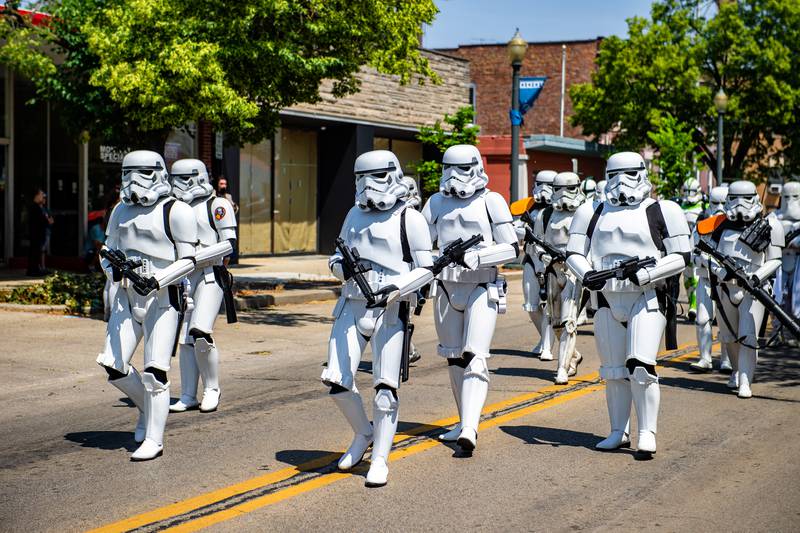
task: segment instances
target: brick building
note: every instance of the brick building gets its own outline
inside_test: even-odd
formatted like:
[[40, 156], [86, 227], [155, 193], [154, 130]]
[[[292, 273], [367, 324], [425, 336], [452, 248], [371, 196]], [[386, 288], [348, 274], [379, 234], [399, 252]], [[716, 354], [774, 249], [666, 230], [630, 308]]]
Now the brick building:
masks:
[[[595, 61], [602, 38], [588, 40], [529, 43], [521, 68], [521, 76], [547, 76], [547, 80], [533, 108], [526, 114], [520, 131], [524, 148], [521, 154], [528, 153], [527, 167], [529, 179], [539, 170], [550, 169], [561, 171], [572, 170], [575, 163], [581, 176], [600, 176], [604, 168], [603, 147], [583, 136], [581, 130], [570, 125], [568, 120], [573, 111], [568, 89], [574, 84], [589, 82], [595, 67]], [[492, 175], [495, 190], [505, 193], [508, 189], [510, 154], [510, 124], [508, 112], [511, 107], [511, 80], [512, 72], [505, 43], [497, 44], [463, 45], [457, 48], [439, 50], [444, 53], [469, 60], [474, 105], [476, 109], [476, 123], [481, 126], [481, 141], [491, 166], [499, 171], [505, 167], [505, 172]], [[564, 52], [564, 109], [562, 133], [561, 99], [562, 93], [562, 56]]]

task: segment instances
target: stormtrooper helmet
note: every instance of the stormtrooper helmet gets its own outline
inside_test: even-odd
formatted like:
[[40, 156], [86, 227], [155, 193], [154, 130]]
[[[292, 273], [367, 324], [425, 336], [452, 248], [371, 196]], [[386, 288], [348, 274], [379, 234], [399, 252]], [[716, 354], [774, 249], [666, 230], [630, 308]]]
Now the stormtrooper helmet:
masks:
[[356, 181], [356, 205], [363, 210], [377, 209], [382, 210], [389, 210], [395, 205], [398, 199], [403, 199], [408, 193], [408, 187], [403, 181], [403, 173], [398, 159], [392, 152], [384, 150], [375, 150], [361, 154], [355, 161], [354, 170]]
[[155, 204], [159, 198], [170, 194], [171, 189], [168, 178], [169, 177], [164, 160], [160, 154], [152, 151], [139, 150], [128, 153], [124, 156], [122, 164], [122, 180], [120, 192], [120, 197], [122, 202], [129, 205], [137, 204], [147, 206]]
[[557, 173], [551, 170], [542, 170], [537, 173], [534, 185], [532, 192], [532, 196], [537, 203], [551, 204], [553, 193], [553, 183]]
[[595, 198], [602, 202], [606, 200], [605, 192], [607, 181], [605, 180], [601, 180], [597, 183], [595, 193]]
[[709, 196], [709, 200], [708, 207], [706, 212], [707, 216], [714, 216], [725, 212], [725, 204], [728, 192], [728, 186], [716, 186], [711, 189]]
[[681, 188], [682, 202], [687, 205], [696, 204], [702, 200], [702, 192], [699, 181], [693, 178], [689, 178], [684, 181]]
[[763, 208], [756, 187], [752, 182], [746, 181], [736, 181], [730, 184], [725, 205], [725, 213], [728, 219], [735, 221], [743, 221], [748, 222], [753, 220], [761, 213]]
[[652, 186], [648, 178], [644, 160], [640, 154], [633, 152], [621, 152], [612, 155], [607, 161], [606, 174], [607, 184], [605, 190], [605, 195], [608, 202], [613, 205], [637, 205], [650, 195]]
[[184, 202], [189, 203], [196, 199], [210, 196], [214, 191], [209, 179], [206, 167], [204, 163], [197, 159], [182, 159], [175, 162], [172, 166], [170, 174], [173, 195]]
[[406, 203], [406, 204], [415, 209], [419, 208], [421, 204], [421, 198], [416, 180], [409, 176], [404, 176], [402, 179], [403, 184], [407, 185], [408, 191], [407, 195], [403, 199]]
[[553, 191], [552, 204], [555, 209], [562, 211], [574, 211], [587, 199], [580, 186], [581, 183], [578, 175], [572, 172], [561, 172], [556, 175], [553, 184]]
[[460, 198], [469, 198], [477, 191], [485, 188], [488, 183], [488, 179], [483, 166], [481, 154], [474, 145], [454, 145], [445, 151], [442, 162], [443, 170], [440, 182], [440, 192], [446, 196], [456, 196]]
[[778, 213], [785, 219], [792, 221], [800, 221], [800, 182], [796, 181], [792, 181], [784, 184], [782, 188], [780, 208], [778, 209]]
[[592, 177], [587, 177], [581, 184], [580, 188], [586, 197], [587, 200], [593, 200], [595, 197], [597, 188], [597, 184]]

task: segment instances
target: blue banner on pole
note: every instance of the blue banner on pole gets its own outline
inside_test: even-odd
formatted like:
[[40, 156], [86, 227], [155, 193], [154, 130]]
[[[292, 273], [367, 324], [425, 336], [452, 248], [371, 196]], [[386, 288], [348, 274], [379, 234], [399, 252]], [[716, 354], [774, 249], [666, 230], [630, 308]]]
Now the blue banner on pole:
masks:
[[547, 78], [545, 75], [540, 77], [521, 77], [519, 81], [520, 115], [523, 115], [531, 108], [538, 97], [544, 85]]

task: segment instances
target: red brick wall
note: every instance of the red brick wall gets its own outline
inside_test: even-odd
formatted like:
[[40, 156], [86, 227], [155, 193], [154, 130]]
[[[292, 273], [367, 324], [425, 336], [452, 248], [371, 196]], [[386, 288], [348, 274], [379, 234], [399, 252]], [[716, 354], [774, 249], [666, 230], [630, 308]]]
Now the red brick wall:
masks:
[[[560, 43], [529, 43], [521, 69], [521, 76], [547, 76], [547, 81], [534, 106], [524, 117], [525, 123], [521, 130], [523, 135], [536, 134], [559, 134], [562, 43], [567, 45], [566, 70], [565, 137], [581, 137], [581, 130], [570, 126], [567, 122], [573, 108], [569, 96], [569, 88], [572, 84], [588, 82], [595, 67], [595, 60], [601, 39]], [[511, 87], [512, 69], [509, 63], [506, 46], [502, 44], [466, 46], [440, 51], [470, 60], [471, 80], [476, 85], [477, 99], [477, 122], [481, 127], [481, 135], [502, 135], [510, 133], [509, 110], [511, 106]]]
[[214, 151], [214, 141], [213, 130], [211, 124], [201, 120], [198, 125], [198, 159], [202, 160], [211, 174]]
[[[556, 153], [530, 150], [527, 153], [529, 158], [527, 165], [529, 173], [529, 184], [533, 184], [533, 177], [539, 170], [553, 170], [557, 172], [568, 171], [572, 171], [572, 158], [576, 156]], [[601, 157], [596, 157], [578, 156], [578, 173], [582, 179], [592, 175], [596, 181], [600, 180], [604, 174], [605, 166], [605, 160]]]

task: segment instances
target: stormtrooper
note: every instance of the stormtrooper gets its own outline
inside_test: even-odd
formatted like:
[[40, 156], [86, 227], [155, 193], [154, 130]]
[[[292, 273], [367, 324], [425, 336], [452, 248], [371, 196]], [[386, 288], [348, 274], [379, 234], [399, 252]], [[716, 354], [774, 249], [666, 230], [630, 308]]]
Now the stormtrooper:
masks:
[[[605, 202], [593, 204], [587, 202], [577, 210], [570, 228], [567, 265], [587, 289], [598, 291], [599, 307], [595, 315], [595, 336], [601, 363], [600, 375], [606, 382], [606, 397], [611, 425], [611, 435], [595, 446], [604, 451], [628, 445], [631, 399], [637, 412], [638, 426], [637, 451], [645, 457], [656, 452], [657, 419], [660, 401], [659, 379], [655, 371], [657, 353], [665, 330], [666, 279], [681, 272], [687, 264], [691, 248], [689, 228], [680, 206], [670, 201], [656, 201], [650, 197], [651, 187], [643, 159], [638, 153], [622, 152], [613, 155], [607, 160]], [[602, 273], [612, 276], [603, 280]]]
[[[699, 228], [700, 237], [746, 272], [756, 284], [764, 284], [781, 268], [781, 249], [784, 245], [784, 230], [778, 219], [774, 216], [762, 217], [763, 208], [755, 185], [748, 181], [737, 181], [730, 184], [725, 205], [725, 215], [704, 220]], [[714, 258], [708, 257], [709, 271], [718, 281], [718, 285], [712, 288], [720, 304], [718, 311], [721, 342], [725, 343], [734, 369], [729, 382], [729, 388], [738, 388], [738, 397], [749, 399], [752, 395], [751, 387], [758, 354], [758, 337], [765, 310], [764, 305], [732, 280], [731, 273]]]
[[782, 262], [782, 267], [778, 272], [775, 283], [775, 296], [785, 310], [791, 315], [800, 316], [800, 235], [792, 236], [793, 232], [800, 231], [800, 182], [792, 181], [784, 184], [781, 193], [781, 203], [776, 215], [783, 227], [786, 238], [786, 246], [783, 251]]
[[[417, 183], [415, 179], [409, 176], [403, 176], [402, 181], [408, 187], [408, 192], [403, 199], [407, 206], [416, 210], [421, 210], [421, 197]], [[421, 359], [421, 354], [417, 349], [413, 341], [410, 341], [410, 362], [415, 363]], [[420, 308], [424, 303], [424, 299], [427, 295], [423, 294], [428, 285], [420, 293], [417, 302]], [[421, 311], [416, 307], [410, 311], [415, 315]]]
[[[180, 412], [198, 408], [202, 412], [211, 412], [217, 409], [220, 397], [219, 374], [219, 351], [212, 336], [215, 321], [222, 302], [225, 290], [230, 291], [230, 276], [220, 256], [213, 263], [199, 264], [187, 280], [186, 294], [193, 304], [193, 308], [187, 311], [180, 335], [179, 346], [179, 355], [181, 378], [181, 398], [169, 408], [171, 412]], [[192, 207], [197, 226], [198, 250], [229, 243], [232, 251], [236, 238], [236, 222], [232, 205], [227, 199], [215, 195], [204, 163], [196, 159], [181, 159], [173, 164], [170, 175], [173, 196]], [[198, 376], [202, 376], [204, 387], [202, 402], [197, 401]], [[226, 305], [231, 305], [229, 297]]]
[[463, 451], [470, 454], [476, 446], [479, 419], [488, 392], [489, 376], [487, 361], [498, 313], [505, 312], [505, 279], [498, 275], [498, 266], [516, 259], [519, 251], [517, 238], [509, 208], [502, 196], [487, 189], [488, 180], [478, 148], [470, 145], [456, 145], [447, 149], [443, 157], [443, 169], [439, 191], [430, 198], [423, 209], [423, 214], [430, 228], [431, 236], [441, 249], [460, 238], [465, 240], [477, 234], [482, 235], [483, 241], [477, 250], [468, 252], [464, 257], [463, 264], [443, 269], [435, 285], [434, 322], [438, 337], [438, 353], [447, 359], [451, 385], [461, 421], [452, 429], [439, 437], [445, 441], [456, 440]]
[[601, 202], [605, 201], [605, 192], [607, 181], [605, 180], [600, 180], [596, 185], [594, 202]]
[[[715, 313], [715, 305], [711, 295], [711, 287], [708, 269], [708, 255], [701, 253], [695, 253], [693, 257], [698, 279], [697, 290], [697, 306], [696, 329], [700, 357], [698, 361], [691, 364], [692, 369], [706, 371], [713, 368], [711, 354], [713, 340], [712, 329], [712, 323]], [[710, 190], [708, 206], [700, 220], [724, 213], [724, 208], [728, 190], [728, 186], [717, 186]], [[732, 369], [727, 353], [727, 348], [724, 343], [721, 347], [720, 370], [726, 373]], [[699, 235], [695, 226], [692, 234], [695, 245], [699, 239]]]
[[[567, 384], [569, 376], [575, 375], [583, 356], [576, 350], [577, 332], [577, 318], [582, 292], [581, 284], [567, 267], [563, 261], [559, 261], [543, 250], [539, 258], [544, 265], [547, 278], [547, 319], [549, 326], [559, 336], [559, 349], [557, 374], [555, 380], [555, 384]], [[580, 186], [580, 177], [572, 172], [561, 172], [554, 177], [552, 205], [540, 211], [535, 222], [534, 233], [543, 235], [545, 242], [563, 253], [568, 243], [570, 226], [576, 211], [587, 199]]]
[[[703, 200], [703, 195], [698, 179], [690, 178], [683, 182], [681, 190], [681, 205], [691, 232], [693, 230], [698, 220], [704, 211]], [[696, 288], [698, 283], [698, 279], [694, 263], [690, 263], [683, 272], [684, 280], [684, 287], [686, 291], [689, 304], [687, 315], [690, 320], [695, 320], [697, 313]]]
[[581, 182], [580, 188], [582, 192], [586, 198], [586, 200], [591, 202], [595, 199], [597, 192], [597, 183], [592, 177], [588, 177]]
[[[114, 208], [107, 226], [107, 238], [103, 249], [123, 252], [128, 261], [137, 261], [136, 273], [150, 281], [147, 287], [135, 286], [110, 259], [104, 256], [100, 264], [108, 277], [121, 284], [113, 297], [104, 348], [96, 360], [108, 373], [109, 382], [129, 397], [140, 411], [134, 439], [142, 445], [130, 456], [133, 461], [149, 460], [162, 455], [162, 440], [170, 402], [168, 372], [179, 326], [183, 303], [179, 284], [194, 268], [196, 256], [197, 227], [191, 207], [170, 197], [170, 188], [165, 162], [159, 154], [149, 151], [134, 151], [125, 156], [122, 163], [121, 202]], [[144, 342], [144, 369], [141, 375], [129, 362], [142, 338]]]
[[[333, 311], [334, 320], [328, 346], [328, 363], [320, 378], [330, 389], [330, 395], [354, 431], [354, 438], [349, 448], [337, 463], [340, 470], [349, 470], [359, 463], [368, 447], [373, 444], [371, 463], [366, 480], [367, 486], [382, 486], [388, 481], [388, 458], [398, 422], [398, 393], [405, 326], [416, 292], [433, 280], [432, 265], [431, 244], [426, 221], [418, 211], [409, 208], [403, 200], [408, 193], [399, 162], [393, 152], [378, 150], [362, 154], [355, 160], [356, 204], [347, 215], [340, 233], [344, 246], [357, 251], [366, 270], [363, 274], [370, 288], [377, 294], [392, 294], [381, 306], [369, 307], [367, 295], [360, 290], [355, 276], [363, 275], [355, 272], [340, 249], [330, 257], [329, 264], [332, 273], [343, 282], [341, 295]], [[368, 419], [354, 377], [367, 342], [371, 343], [373, 355], [373, 424]]]
[[[545, 362], [553, 360], [552, 349], [554, 334], [545, 313], [546, 303], [546, 298], [542, 298], [545, 275], [545, 268], [540, 259], [541, 252], [534, 243], [525, 241], [525, 228], [529, 223], [524, 220], [520, 219], [514, 223], [519, 240], [524, 243], [523, 270], [523, 277], [522, 281], [524, 302], [522, 307], [529, 315], [531, 320], [538, 332], [540, 340], [531, 352]], [[541, 211], [551, 205], [553, 192], [553, 182], [557, 172], [550, 170], [542, 170], [537, 173], [532, 194], [533, 201], [527, 209], [526, 219], [534, 222]], [[536, 231], [535, 227], [530, 227], [530, 231]], [[537, 234], [538, 238], [543, 238], [542, 234]]]

